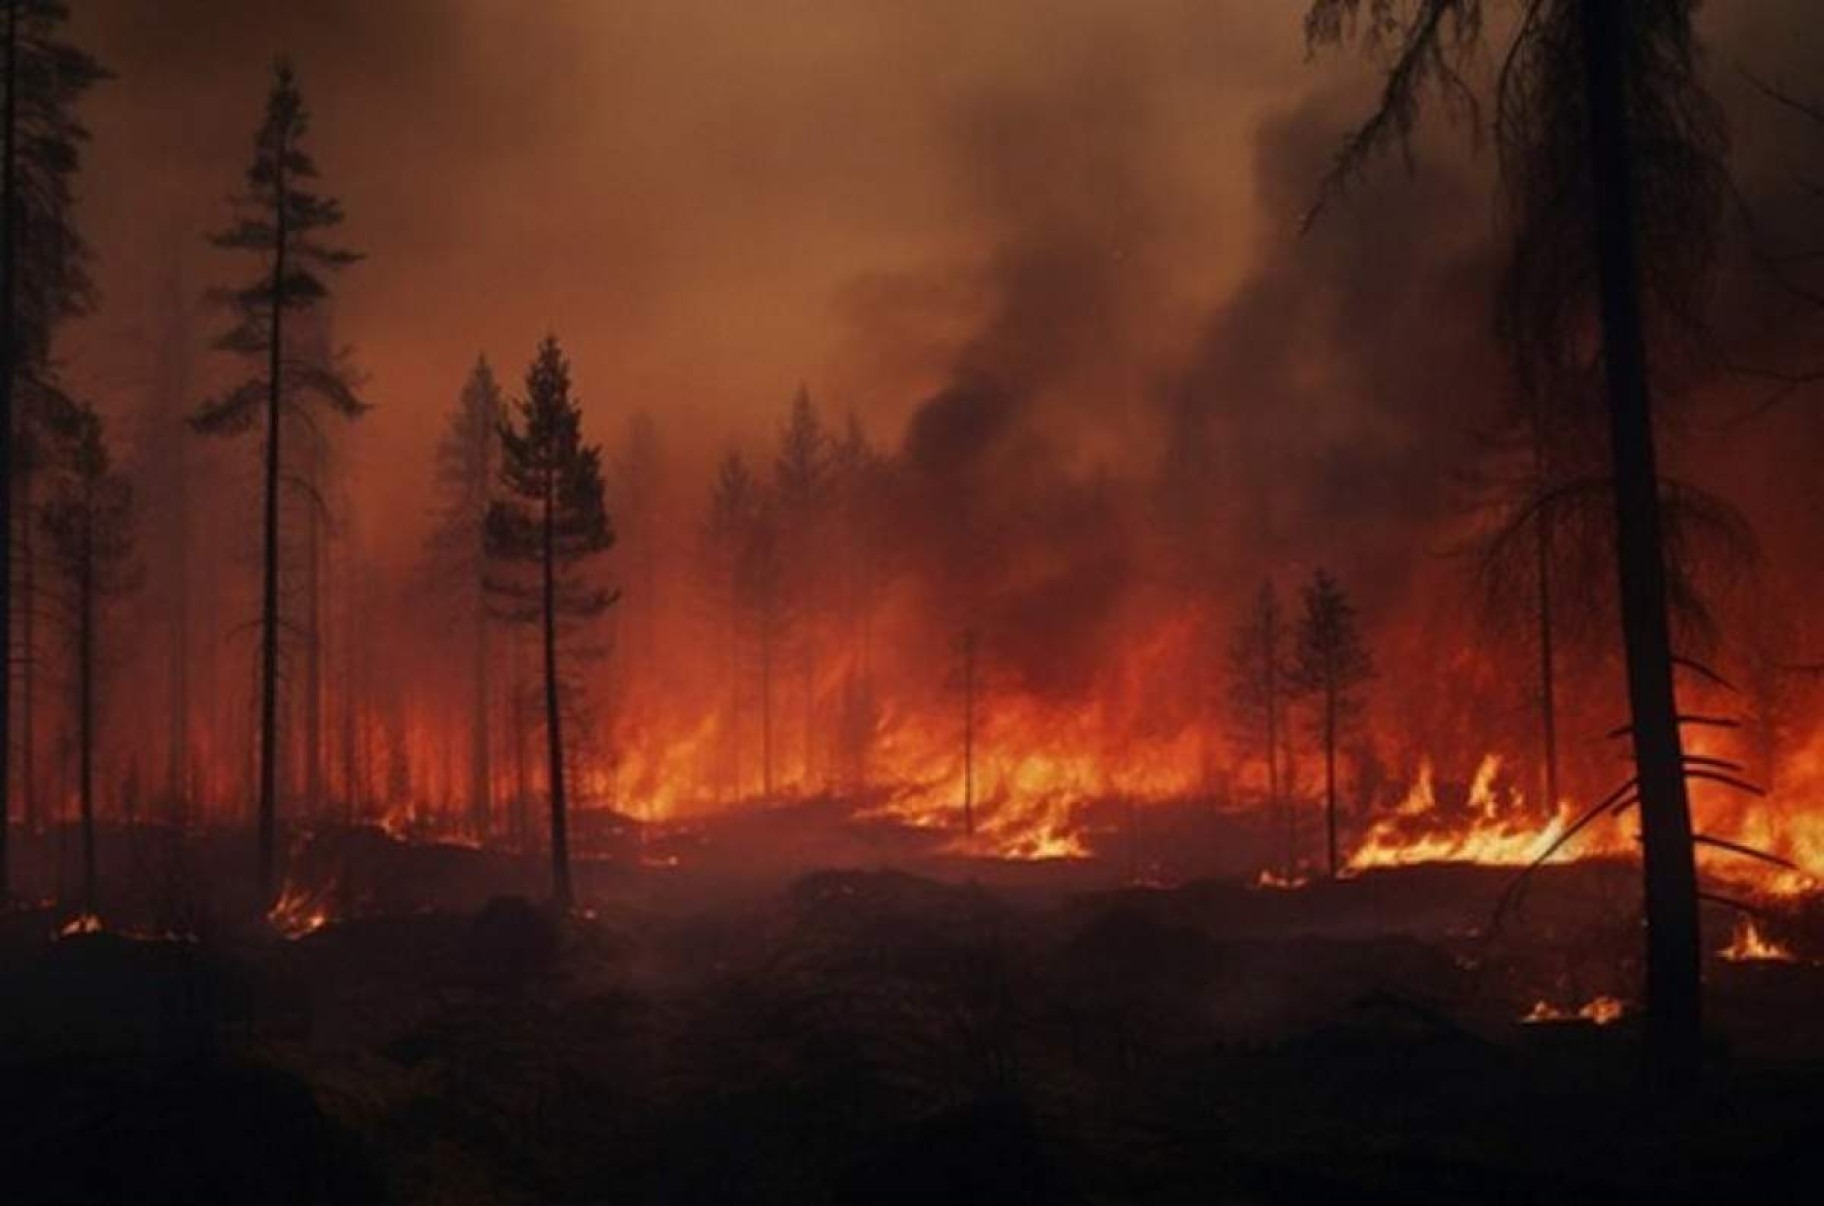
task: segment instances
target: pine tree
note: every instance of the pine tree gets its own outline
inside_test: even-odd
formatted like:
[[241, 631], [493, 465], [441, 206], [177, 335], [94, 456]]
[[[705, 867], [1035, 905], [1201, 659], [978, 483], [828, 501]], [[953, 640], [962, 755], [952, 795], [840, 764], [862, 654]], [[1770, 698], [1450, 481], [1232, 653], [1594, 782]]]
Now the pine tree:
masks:
[[486, 587], [488, 544], [488, 515], [495, 495], [500, 463], [500, 428], [506, 417], [506, 405], [489, 363], [479, 357], [448, 419], [437, 451], [435, 482], [439, 501], [437, 519], [427, 549], [431, 572], [439, 592], [453, 598], [469, 631], [470, 694], [469, 825], [477, 837], [485, 837], [491, 824], [493, 779], [490, 714], [493, 696], [492, 677], [491, 623]]
[[1313, 724], [1324, 750], [1327, 852], [1329, 875], [1335, 879], [1341, 870], [1338, 836], [1338, 744], [1360, 719], [1363, 703], [1360, 688], [1375, 676], [1373, 662], [1359, 631], [1355, 610], [1339, 584], [1329, 573], [1319, 569], [1304, 589], [1290, 682], [1296, 694], [1309, 702], [1314, 711]]
[[722, 630], [726, 653], [727, 755], [731, 796], [738, 799], [744, 789], [741, 740], [745, 633], [743, 596], [746, 549], [753, 536], [761, 504], [761, 490], [740, 454], [730, 451], [720, 463], [705, 516], [698, 532], [697, 566], [698, 586], [716, 623]]
[[769, 493], [761, 493], [750, 528], [739, 550], [737, 576], [741, 613], [754, 653], [761, 717], [762, 792], [769, 801], [778, 788], [775, 689], [780, 651], [790, 630], [791, 610], [785, 584], [786, 579], [777, 502]]
[[1268, 809], [1284, 812], [1286, 847], [1285, 873], [1289, 880], [1295, 874], [1297, 859], [1294, 816], [1284, 784], [1286, 741], [1285, 713], [1292, 681], [1289, 647], [1289, 630], [1277, 592], [1271, 582], [1263, 583], [1254, 604], [1231, 636], [1228, 661], [1228, 693], [1231, 721], [1236, 737], [1264, 761]]
[[543, 646], [543, 677], [550, 815], [550, 843], [555, 899], [561, 908], [570, 908], [573, 898], [568, 847], [568, 809], [560, 670], [560, 627], [598, 618], [619, 595], [589, 580], [583, 571], [588, 560], [612, 547], [615, 537], [606, 507], [599, 448], [583, 442], [580, 407], [571, 394], [570, 368], [554, 335], [545, 338], [527, 372], [524, 397], [516, 401], [514, 419], [502, 428], [502, 480], [508, 496], [494, 501], [489, 512], [488, 547], [493, 560], [518, 574], [490, 579], [490, 587], [509, 602], [511, 619], [538, 624]]
[[774, 493], [782, 562], [785, 613], [791, 617], [802, 694], [803, 722], [803, 784], [808, 791], [813, 778], [816, 728], [816, 680], [819, 661], [818, 628], [828, 568], [824, 548], [828, 532], [833, 491], [833, 443], [805, 387], [800, 386], [781, 434], [774, 469]]
[[287, 345], [287, 318], [307, 313], [329, 296], [325, 275], [358, 261], [359, 255], [322, 241], [344, 218], [339, 202], [308, 190], [319, 172], [302, 144], [310, 124], [292, 69], [283, 58], [275, 65], [275, 77], [233, 225], [212, 238], [217, 247], [259, 256], [265, 265], [260, 276], [246, 285], [214, 294], [231, 309], [234, 324], [217, 339], [216, 347], [262, 366], [253, 376], [198, 409], [191, 424], [205, 434], [234, 435], [264, 425], [262, 600], [260, 627], [258, 841], [259, 890], [265, 906], [274, 901], [275, 879], [279, 643], [280, 477], [284, 415], [310, 397], [334, 413], [353, 419], [368, 409], [333, 359], [294, 355]]
[[[93, 57], [60, 37], [69, 14], [62, 0], [0, 0], [0, 70], [0, 300], [0, 633], [11, 643], [16, 589], [13, 544], [16, 535], [29, 542], [34, 524], [28, 485], [33, 464], [44, 454], [39, 429], [47, 416], [67, 423], [73, 409], [57, 388], [49, 371], [53, 334], [62, 320], [85, 313], [92, 299], [86, 246], [73, 223], [73, 183], [88, 135], [74, 111], [86, 91], [109, 76]], [[13, 657], [0, 658], [0, 901], [9, 895], [8, 819], [10, 814]], [[29, 666], [30, 648], [20, 650]]]
[[82, 857], [82, 911], [92, 915], [97, 909], [94, 761], [97, 729], [98, 673], [106, 604], [136, 586], [137, 576], [133, 565], [132, 494], [126, 479], [112, 466], [100, 417], [86, 407], [80, 413], [68, 471], [42, 515], [49, 562], [55, 576], [71, 655]]
[[881, 721], [872, 668], [872, 632], [881, 559], [883, 477], [887, 463], [870, 442], [855, 412], [850, 410], [842, 437], [834, 443], [831, 464], [841, 625], [845, 643], [845, 670], [838, 734], [841, 776], [849, 792], [865, 792], [869, 777], [869, 761]]

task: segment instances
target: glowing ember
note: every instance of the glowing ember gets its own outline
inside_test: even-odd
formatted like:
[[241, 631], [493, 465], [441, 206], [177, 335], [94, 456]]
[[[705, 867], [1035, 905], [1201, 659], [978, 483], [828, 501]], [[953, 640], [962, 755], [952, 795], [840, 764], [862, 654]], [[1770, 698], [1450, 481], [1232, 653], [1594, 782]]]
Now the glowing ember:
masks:
[[100, 918], [94, 914], [85, 912], [64, 923], [57, 931], [55, 937], [61, 939], [81, 935], [99, 933], [105, 929]]
[[1286, 875], [1271, 869], [1263, 869], [1257, 875], [1253, 883], [1255, 889], [1288, 891], [1302, 888], [1310, 882], [1308, 877], [1301, 875]]
[[300, 939], [324, 927], [330, 920], [329, 908], [319, 899], [323, 894], [307, 893], [288, 881], [279, 899], [267, 914], [268, 923], [280, 934], [288, 940]]
[[1731, 942], [1718, 953], [1721, 958], [1733, 962], [1792, 962], [1796, 959], [1789, 947], [1778, 941], [1764, 936], [1752, 918], [1745, 916], [1738, 918]]
[[1576, 1021], [1588, 1022], [1598, 1026], [1605, 1026], [1620, 1020], [1626, 1012], [1625, 1004], [1613, 996], [1600, 995], [1572, 1010], [1553, 1005], [1542, 999], [1536, 1002], [1528, 1013], [1521, 1019], [1524, 1024], [1557, 1023]]

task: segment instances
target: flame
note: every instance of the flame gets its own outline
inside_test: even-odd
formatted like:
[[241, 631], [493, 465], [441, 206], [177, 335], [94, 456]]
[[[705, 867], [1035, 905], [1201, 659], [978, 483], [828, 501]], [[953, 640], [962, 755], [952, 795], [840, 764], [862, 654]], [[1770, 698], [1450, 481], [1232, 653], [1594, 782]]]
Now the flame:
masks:
[[1272, 869], [1262, 869], [1257, 875], [1253, 883], [1255, 889], [1288, 891], [1302, 888], [1310, 882], [1309, 877], [1302, 875], [1287, 875]]
[[103, 922], [96, 914], [85, 912], [72, 918], [59, 927], [54, 938], [61, 939], [75, 936], [99, 933], [104, 930]]
[[[1422, 759], [1414, 782], [1398, 806], [1370, 826], [1347, 861], [1351, 870], [1445, 862], [1524, 867], [1544, 858], [1577, 817], [1575, 807], [1566, 801], [1545, 815], [1528, 808], [1523, 792], [1497, 786], [1503, 763], [1501, 756], [1490, 752], [1480, 760], [1460, 809], [1446, 810], [1438, 805], [1432, 760]], [[1560, 862], [1589, 854], [1602, 835], [1592, 832], [1577, 850], [1566, 848], [1551, 853], [1547, 861]]]
[[1795, 962], [1795, 956], [1788, 946], [1761, 933], [1752, 917], [1738, 917], [1733, 935], [1729, 944], [1717, 953], [1720, 957], [1730, 962]]
[[278, 900], [267, 914], [268, 923], [282, 936], [288, 940], [298, 940], [318, 931], [329, 923], [331, 915], [326, 903], [327, 889], [313, 892], [302, 889], [288, 879]]
[[1573, 1009], [1557, 1006], [1540, 998], [1521, 1019], [1523, 1024], [1557, 1023], [1573, 1021], [1585, 1021], [1598, 1026], [1607, 1026], [1622, 1019], [1628, 1010], [1620, 999], [1607, 995], [1599, 995]]

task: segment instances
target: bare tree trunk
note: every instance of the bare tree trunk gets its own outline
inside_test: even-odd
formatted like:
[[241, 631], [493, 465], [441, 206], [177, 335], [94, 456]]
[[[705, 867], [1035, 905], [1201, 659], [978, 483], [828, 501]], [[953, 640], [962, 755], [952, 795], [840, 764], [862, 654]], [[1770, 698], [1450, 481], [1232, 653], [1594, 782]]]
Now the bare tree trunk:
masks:
[[356, 578], [354, 564], [353, 535], [351, 531], [345, 544], [342, 589], [344, 615], [340, 639], [342, 692], [340, 745], [342, 789], [343, 824], [353, 824], [359, 812], [359, 692], [357, 667]]
[[543, 512], [543, 631], [548, 767], [550, 803], [550, 843], [555, 897], [558, 907], [567, 910], [572, 906], [573, 898], [568, 849], [567, 814], [558, 673], [554, 517], [554, 485], [547, 474]]
[[20, 645], [17, 655], [20, 679], [19, 720], [19, 784], [23, 817], [28, 832], [38, 832], [43, 825], [38, 788], [36, 704], [37, 692], [37, 606], [36, 560], [33, 453], [28, 444], [25, 457], [16, 468], [19, 494], [18, 605], [20, 624]]
[[0, 390], [0, 640], [6, 643], [8, 656], [0, 657], [0, 904], [9, 898], [11, 892], [9, 845], [11, 781], [9, 775], [11, 733], [12, 503], [15, 448], [15, 385], [18, 368], [17, 225], [18, 195], [16, 166], [17, 144], [18, 4], [6, 3], [4, 96], [0, 103]]
[[86, 497], [77, 585], [77, 608], [78, 777], [82, 854], [82, 908], [84, 913], [95, 915], [97, 902], [97, 873], [94, 792], [93, 788], [94, 724], [94, 638], [95, 606], [93, 574], [93, 499]]
[[471, 827], [477, 839], [485, 839], [492, 826], [492, 780], [490, 714], [491, 693], [488, 618], [486, 598], [481, 585], [477, 583], [475, 605], [473, 641], [471, 736], [470, 767], [471, 776], [469, 809]]
[[1340, 872], [1338, 844], [1336, 756], [1338, 691], [1334, 684], [1328, 684], [1325, 689], [1324, 708], [1324, 730], [1327, 852], [1330, 878], [1336, 879]]
[[814, 614], [807, 605], [804, 618], [804, 632], [801, 654], [802, 662], [801, 667], [803, 699], [803, 765], [802, 776], [805, 792], [813, 791], [815, 726], [815, 653], [813, 630]]
[[[1549, 512], [1542, 508], [1535, 521], [1535, 539], [1540, 709], [1543, 764], [1542, 769], [1543, 803], [1546, 812], [1556, 811], [1560, 799], [1555, 678], [1555, 643], [1551, 569], [1552, 565], [1552, 530]], [[1546, 482], [1541, 459], [1540, 483]]]
[[325, 463], [325, 448], [321, 433], [313, 432], [309, 457], [311, 492], [307, 499], [308, 513], [306, 580], [306, 623], [308, 635], [305, 691], [304, 742], [305, 775], [304, 790], [306, 816], [317, 817], [323, 808], [322, 664], [324, 629], [321, 601], [322, 589], [322, 546], [324, 532], [322, 495]]
[[769, 802], [774, 792], [773, 755], [773, 655], [774, 627], [770, 616], [762, 619], [761, 638], [761, 685], [762, 739], [762, 770], [763, 794]]
[[1696, 1076], [1701, 1052], [1700, 954], [1694, 852], [1672, 665], [1655, 448], [1639, 292], [1636, 203], [1629, 138], [1626, 7], [1609, 0], [1581, 0], [1590, 132], [1590, 160], [1601, 297], [1602, 351], [1608, 391], [1615, 490], [1621, 613], [1642, 827], [1647, 933], [1647, 1034], [1651, 1064], [1658, 1074], [1679, 1083]]
[[1264, 620], [1265, 663], [1264, 672], [1267, 737], [1267, 757], [1269, 808], [1282, 813], [1286, 832], [1286, 852], [1285, 875], [1289, 883], [1296, 874], [1296, 846], [1291, 805], [1286, 795], [1281, 773], [1279, 677], [1279, 641], [1276, 612], [1275, 608], [1267, 610]]
[[180, 436], [171, 453], [178, 458], [173, 477], [172, 523], [173, 541], [170, 571], [174, 586], [168, 619], [166, 796], [170, 822], [180, 829], [188, 824], [191, 791], [190, 710], [190, 507], [183, 442]]
[[524, 676], [522, 640], [516, 635], [510, 644], [512, 690], [510, 723], [513, 745], [515, 785], [512, 826], [516, 848], [523, 851], [529, 846], [529, 819], [527, 814], [530, 791], [530, 772], [526, 741], [527, 722], [525, 705], [527, 692]]
[[729, 656], [729, 723], [731, 800], [738, 801], [742, 796], [744, 785], [741, 733], [742, 677], [741, 673], [742, 637], [737, 583], [732, 585], [729, 599], [730, 639]]
[[279, 590], [279, 488], [281, 433], [283, 298], [286, 276], [287, 219], [285, 158], [289, 148], [282, 145], [276, 157], [274, 262], [271, 285], [265, 473], [261, 650], [260, 756], [257, 831], [258, 855], [258, 882], [262, 909], [269, 908], [275, 900], [275, 843], [276, 839], [278, 622]]
[[975, 831], [974, 808], [975, 701], [975, 680], [976, 636], [973, 630], [966, 630], [962, 641], [964, 684], [964, 779], [963, 814], [966, 835], [973, 836]]

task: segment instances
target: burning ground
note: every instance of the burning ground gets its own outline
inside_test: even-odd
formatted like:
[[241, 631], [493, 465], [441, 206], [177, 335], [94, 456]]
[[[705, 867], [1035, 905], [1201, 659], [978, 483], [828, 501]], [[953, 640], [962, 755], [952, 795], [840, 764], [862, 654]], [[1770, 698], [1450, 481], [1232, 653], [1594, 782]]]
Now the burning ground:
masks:
[[1509, 871], [1468, 866], [1399, 868], [1293, 889], [1203, 879], [1173, 889], [1103, 888], [1014, 864], [946, 865], [901, 844], [892, 856], [917, 871], [827, 871], [760, 885], [620, 859], [583, 864], [584, 912], [559, 920], [491, 890], [538, 880], [541, 866], [479, 851], [351, 833], [320, 836], [350, 878], [315, 896], [300, 892], [265, 935], [199, 920], [199, 934], [108, 928], [58, 934], [54, 909], [8, 913], [0, 946], [6, 1109], [35, 1139], [8, 1146], [8, 1176], [29, 1201], [867, 1201], [898, 1193], [980, 1202], [1452, 1200], [1689, 1201], [1773, 1191], [1803, 1172], [1816, 1141], [1824, 918], [1810, 902], [1768, 911], [1743, 931], [1721, 909], [1707, 919], [1714, 1066], [1700, 1116], [1660, 1115], [1637, 1091], [1635, 870], [1603, 860], [1551, 867], [1498, 932], [1488, 923]]

